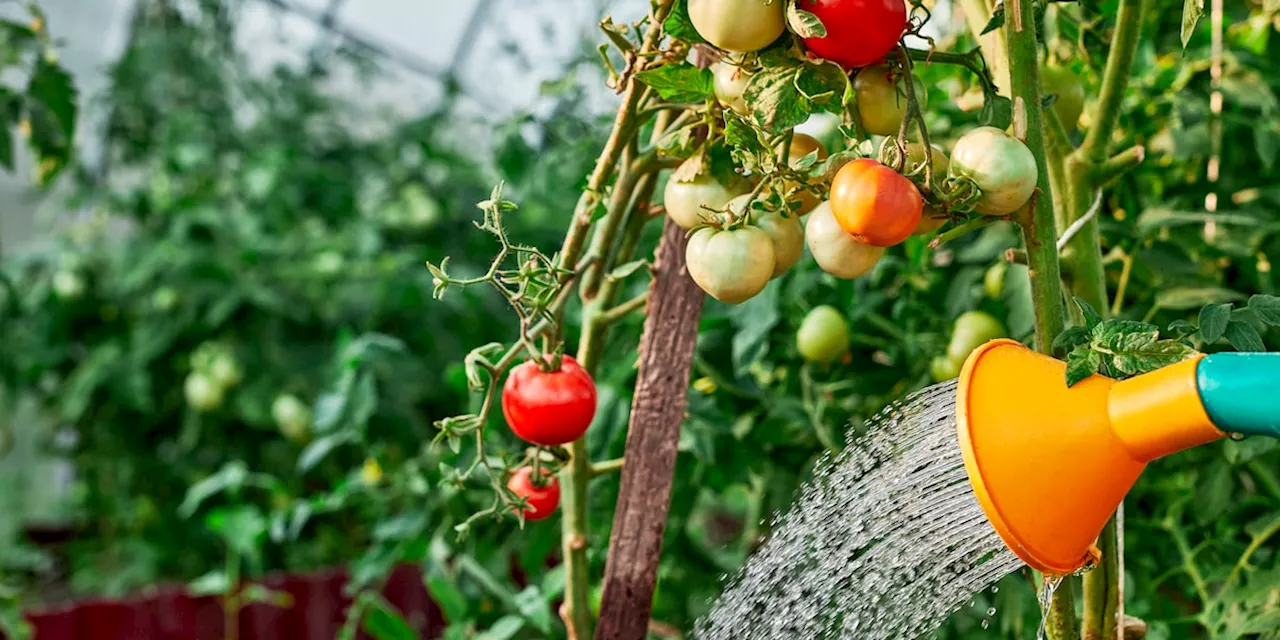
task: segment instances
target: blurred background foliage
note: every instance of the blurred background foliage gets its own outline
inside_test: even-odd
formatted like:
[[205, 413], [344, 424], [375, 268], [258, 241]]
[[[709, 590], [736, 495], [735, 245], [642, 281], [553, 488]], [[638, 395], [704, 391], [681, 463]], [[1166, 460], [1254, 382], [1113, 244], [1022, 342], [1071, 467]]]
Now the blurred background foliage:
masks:
[[[453, 528], [492, 500], [483, 481], [456, 487], [450, 470], [473, 460], [475, 449], [431, 449], [432, 420], [466, 411], [470, 398], [461, 363], [469, 348], [515, 335], [498, 299], [479, 290], [455, 291], [435, 302], [424, 262], [449, 255], [456, 274], [479, 273], [496, 250], [490, 238], [472, 228], [478, 202], [500, 178], [521, 209], [509, 218], [514, 239], [554, 250], [611, 118], [587, 100], [601, 76], [586, 45], [562, 81], [543, 85], [544, 107], [493, 127], [487, 145], [458, 141], [454, 92], [407, 120], [325, 90], [325, 79], [338, 73], [376, 74], [383, 60], [344, 46], [316, 49], [303, 67], [251, 71], [251, 52], [235, 47], [238, 3], [207, 0], [182, 12], [159, 0], [141, 5], [126, 52], [110, 71], [104, 166], [74, 172], [79, 220], [36, 249], [4, 253], [0, 373], [11, 396], [38, 400], [41, 447], [75, 469], [65, 504], [66, 542], [38, 549], [20, 536], [3, 544], [5, 573], [33, 605], [82, 594], [121, 595], [160, 581], [188, 581], [216, 592], [228, 572], [300, 571], [350, 562], [356, 590], [374, 587], [399, 562], [420, 562], [456, 637], [499, 627], [510, 637], [557, 637], [559, 517], [517, 529], [513, 520], [477, 522], [461, 540]], [[1018, 240], [1011, 228], [997, 225], [933, 251], [918, 237], [890, 251], [871, 275], [851, 282], [832, 279], [807, 260], [743, 306], [709, 303], [703, 316], [654, 609], [654, 619], [679, 630], [703, 613], [823, 452], [841, 448], [880, 407], [930, 382], [930, 359], [945, 351], [955, 317], [977, 308], [993, 313], [1017, 339], [1032, 332], [1026, 268], [1012, 265], [996, 290], [983, 286], [986, 274]], [[1280, 81], [1279, 6], [1267, 0], [1228, 7], [1220, 117], [1211, 112], [1210, 36], [1207, 19], [1183, 52], [1178, 11], [1151, 11], [1121, 121], [1121, 145], [1145, 144], [1148, 161], [1105, 191], [1100, 217], [1117, 315], [1166, 323], [1189, 318], [1205, 304], [1276, 292], [1269, 258], [1280, 246], [1274, 167], [1280, 139], [1276, 86]], [[1280, 526], [1280, 453], [1272, 442], [1228, 441], [1156, 463], [1126, 503], [1127, 611], [1151, 622], [1150, 638], [1239, 637], [1280, 626], [1280, 565], [1274, 536]], [[593, 460], [622, 455], [641, 319], [633, 318], [612, 335], [598, 381], [602, 399], [589, 444]], [[1040, 618], [1026, 575], [1015, 575], [956, 614], [939, 635], [950, 638], [1029, 638]], [[1056, 5], [1047, 18], [1049, 57], [1096, 88], [1108, 25], [1084, 25]], [[952, 66], [919, 65], [929, 96], [931, 131], [943, 144], [974, 123], [972, 78]], [[795, 349], [795, 333], [806, 311], [825, 303], [844, 313], [854, 331], [850, 354], [832, 365], [806, 364]], [[617, 478], [594, 479], [590, 498], [592, 575], [602, 575]], [[304, 430], [281, 428], [279, 398], [300, 399], [310, 417]], [[517, 442], [496, 419], [485, 436], [489, 451], [519, 453]], [[975, 45], [963, 28], [940, 31], [939, 47], [960, 51]], [[1258, 323], [1267, 346], [1278, 338]]]

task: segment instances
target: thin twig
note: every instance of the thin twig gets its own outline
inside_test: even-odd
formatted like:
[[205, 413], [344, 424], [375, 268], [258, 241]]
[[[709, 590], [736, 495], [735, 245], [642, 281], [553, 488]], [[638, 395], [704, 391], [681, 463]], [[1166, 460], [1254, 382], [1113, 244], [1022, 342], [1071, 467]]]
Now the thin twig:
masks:
[[1056, 249], [1061, 252], [1080, 230], [1100, 212], [1102, 201], [1102, 190], [1098, 189], [1095, 193], [1094, 201], [1089, 210], [1082, 216], [1073, 222], [1063, 233], [1056, 242]]

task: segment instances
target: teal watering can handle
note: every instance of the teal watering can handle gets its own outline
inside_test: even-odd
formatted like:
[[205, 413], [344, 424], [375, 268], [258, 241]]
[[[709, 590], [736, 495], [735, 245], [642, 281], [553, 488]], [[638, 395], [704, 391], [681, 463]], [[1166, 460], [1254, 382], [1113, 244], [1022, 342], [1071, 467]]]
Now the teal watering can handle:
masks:
[[1197, 383], [1202, 401], [1207, 413], [1217, 427], [1226, 432], [1266, 436], [1280, 438], [1280, 353], [1219, 353], [1204, 357], [1197, 366]]

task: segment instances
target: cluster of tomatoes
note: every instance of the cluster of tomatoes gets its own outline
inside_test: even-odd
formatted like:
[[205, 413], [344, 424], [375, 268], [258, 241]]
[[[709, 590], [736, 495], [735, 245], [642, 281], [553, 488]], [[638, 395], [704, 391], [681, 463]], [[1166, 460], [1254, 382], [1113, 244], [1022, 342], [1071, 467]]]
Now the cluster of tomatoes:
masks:
[[[665, 209], [676, 224], [693, 231], [685, 254], [690, 275], [705, 292], [723, 302], [738, 303], [751, 298], [798, 261], [806, 245], [821, 269], [837, 277], [851, 280], [864, 274], [878, 262], [886, 247], [895, 246], [914, 234], [934, 233], [950, 216], [932, 209], [909, 175], [923, 175], [923, 163], [930, 162], [937, 173], [970, 180], [981, 194], [970, 207], [982, 215], [1005, 216], [1024, 206], [1034, 191], [1038, 176], [1035, 158], [1022, 142], [995, 127], [980, 127], [966, 133], [955, 143], [950, 159], [940, 147], [909, 143], [901, 172], [874, 159], [860, 158], [843, 164], [828, 184], [812, 181], [798, 186], [790, 178], [771, 188], [787, 194], [787, 202], [762, 198], [758, 184], [741, 175], [726, 183], [707, 173], [688, 179], [669, 179], [664, 194]], [[870, 135], [896, 135], [908, 113], [908, 102], [899, 86], [901, 73], [882, 62], [897, 44], [907, 26], [907, 6], [900, 0], [801, 0], [796, 6], [821, 20], [826, 36], [801, 38], [809, 56], [824, 58], [850, 71], [861, 128]], [[715, 67], [714, 90], [719, 106], [749, 119], [751, 113], [744, 95], [756, 70], [751, 54], [775, 42], [786, 30], [784, 2], [760, 0], [689, 0], [689, 18], [701, 37], [727, 54]], [[792, 168], [814, 154], [821, 163], [829, 153], [817, 139], [795, 132], [786, 156]], [[922, 101], [926, 92], [913, 75], [914, 93]], [[682, 177], [696, 174], [692, 167], [676, 172]]]
[[[558, 366], [552, 358], [541, 362], [529, 360], [512, 369], [502, 390], [501, 403], [504, 416], [509, 427], [518, 437], [532, 444], [542, 446], [559, 446], [575, 441], [587, 431], [593, 421], [597, 405], [596, 385], [588, 372], [571, 356], [561, 356]], [[557, 508], [560, 498], [560, 488], [557, 479], [547, 469], [524, 466], [517, 470], [508, 481], [507, 488], [528, 503], [523, 516], [528, 520], [539, 520], [549, 517]]]

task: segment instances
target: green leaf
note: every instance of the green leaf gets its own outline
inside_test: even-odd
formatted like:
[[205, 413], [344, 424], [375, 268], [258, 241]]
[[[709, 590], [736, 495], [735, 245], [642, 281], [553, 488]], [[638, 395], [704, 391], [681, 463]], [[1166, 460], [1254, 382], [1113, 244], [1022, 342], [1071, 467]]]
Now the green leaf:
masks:
[[700, 69], [688, 63], [665, 64], [658, 67], [637, 73], [636, 78], [656, 90], [663, 99], [677, 103], [700, 102], [713, 96], [713, 73], [708, 69]]
[[1162, 290], [1156, 295], [1156, 305], [1164, 309], [1181, 310], [1189, 310], [1213, 303], [1219, 303], [1239, 301], [1245, 298], [1244, 294], [1233, 290], [1215, 287], [1180, 287]]
[[221, 536], [231, 550], [242, 557], [246, 557], [256, 553], [267, 532], [268, 522], [259, 509], [253, 506], [239, 506], [231, 508], [213, 511], [205, 518], [205, 524], [208, 529]]
[[730, 317], [736, 330], [732, 342], [732, 355], [735, 371], [746, 371], [749, 366], [764, 357], [768, 344], [769, 334], [781, 319], [779, 304], [781, 284], [776, 280], [769, 283], [761, 293], [749, 300], [732, 308]]
[[1084, 319], [1086, 328], [1092, 331], [1096, 329], [1102, 321], [1101, 315], [1088, 303], [1080, 298], [1074, 298], [1075, 303], [1081, 312]]
[[285, 591], [271, 589], [261, 584], [249, 584], [242, 590], [241, 595], [246, 601], [254, 603], [261, 603], [280, 608], [288, 608], [293, 606], [294, 601], [292, 596], [289, 592]]
[[226, 464], [217, 472], [191, 486], [187, 491], [181, 504], [178, 509], [178, 515], [184, 518], [192, 516], [204, 501], [221, 492], [238, 490], [243, 486], [248, 477], [248, 471], [243, 462], [235, 461]]
[[331, 453], [334, 449], [351, 441], [353, 437], [351, 432], [341, 432], [322, 437], [311, 442], [299, 455], [297, 464], [300, 472], [306, 472], [312, 469]]
[[1197, 485], [1195, 497], [1195, 516], [1202, 525], [1211, 522], [1224, 513], [1231, 503], [1234, 484], [1230, 466], [1221, 461], [1217, 461], [1204, 471]]
[[862, 157], [862, 154], [855, 149], [850, 149], [837, 152], [831, 155], [825, 160], [816, 163], [808, 169], [808, 175], [813, 178], [823, 180], [830, 180], [839, 169], [849, 162]]
[[1252, 296], [1249, 300], [1247, 308], [1255, 313], [1258, 318], [1267, 325], [1274, 327], [1280, 327], [1280, 297], [1269, 295], [1264, 295], [1260, 294]]
[[1089, 330], [1081, 326], [1073, 326], [1068, 328], [1056, 337], [1052, 345], [1055, 350], [1060, 350], [1070, 351], [1080, 345], [1088, 343], [1090, 339], [1090, 334]]
[[991, 17], [979, 35], [985, 35], [1003, 27], [1005, 20], [1005, 9], [1002, 1], [994, 9]]
[[751, 106], [753, 117], [757, 124], [770, 133], [782, 133], [802, 123], [809, 118], [814, 109], [812, 104], [796, 86], [802, 68], [794, 66], [776, 66], [766, 68], [760, 72], [752, 75], [744, 94], [747, 104]]
[[1204, 12], [1204, 0], [1184, 0], [1183, 12], [1181, 26], [1181, 40], [1183, 48], [1185, 49], [1195, 31], [1195, 27], [1202, 16]]
[[688, 13], [688, 0], [676, 0], [671, 12], [663, 23], [663, 29], [670, 37], [683, 40], [689, 43], [700, 43], [705, 41], [693, 26]]
[[1012, 101], [1004, 96], [992, 94], [987, 96], [980, 114], [979, 119], [981, 124], [1001, 129], [1007, 129], [1012, 123]]
[[1179, 319], [1170, 323], [1168, 327], [1167, 332], [1175, 335], [1180, 338], [1196, 333], [1197, 327], [1184, 319]]
[[795, 0], [789, 0], [787, 8], [787, 22], [792, 31], [802, 38], [826, 38], [827, 30], [819, 18], [812, 13], [799, 9]]
[[1280, 132], [1275, 124], [1262, 124], [1253, 128], [1254, 140], [1258, 155], [1265, 169], [1269, 171], [1275, 166], [1277, 155], [1280, 150]]
[[530, 624], [543, 633], [544, 636], [549, 635], [551, 631], [553, 619], [548, 604], [541, 591], [537, 586], [530, 585], [515, 596], [515, 602], [520, 613]]
[[1233, 320], [1228, 324], [1224, 336], [1236, 350], [1243, 352], [1265, 352], [1266, 348], [1261, 336], [1255, 327], [1247, 322], [1240, 320]]
[[1066, 383], [1069, 387], [1098, 373], [1101, 365], [1102, 355], [1085, 347], [1080, 347], [1070, 353], [1067, 360], [1066, 375]]
[[55, 118], [62, 136], [68, 143], [73, 138], [76, 126], [77, 114], [77, 93], [70, 75], [58, 65], [48, 63], [42, 59], [36, 67], [27, 88], [29, 95], [43, 105]]
[[188, 591], [193, 595], [199, 596], [214, 595], [219, 595], [227, 593], [231, 587], [231, 582], [227, 574], [220, 570], [217, 570], [206, 574], [194, 580], [188, 584]]
[[468, 606], [466, 598], [452, 581], [440, 573], [434, 573], [426, 578], [425, 584], [432, 598], [440, 607], [447, 621], [455, 623], [467, 620]]
[[1207, 343], [1217, 342], [1224, 335], [1231, 317], [1231, 312], [1233, 307], [1232, 303], [1208, 304], [1200, 312], [1198, 321], [1201, 338]]
[[1175, 340], [1158, 340], [1159, 332], [1155, 326], [1140, 322], [1108, 320], [1094, 328], [1093, 334], [1092, 349], [1104, 355], [1104, 362], [1117, 375], [1130, 376], [1148, 372], [1184, 360], [1196, 352], [1188, 346]]
[[365, 631], [377, 640], [418, 640], [418, 635], [395, 607], [380, 597], [372, 600], [370, 608], [366, 611], [363, 621], [363, 627]]
[[525, 626], [525, 622], [521, 617], [513, 615], [508, 615], [497, 620], [490, 628], [476, 636], [476, 640], [509, 640], [517, 635]]
[[13, 151], [14, 147], [11, 130], [7, 123], [0, 122], [0, 165], [11, 172], [14, 168]]

